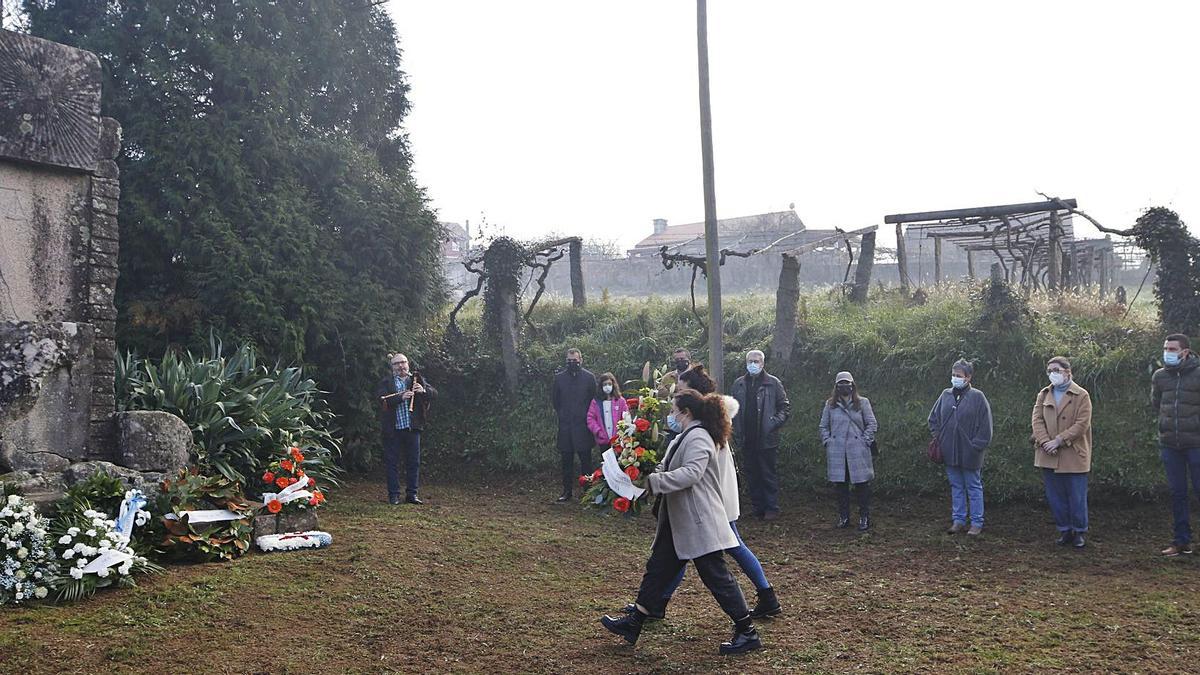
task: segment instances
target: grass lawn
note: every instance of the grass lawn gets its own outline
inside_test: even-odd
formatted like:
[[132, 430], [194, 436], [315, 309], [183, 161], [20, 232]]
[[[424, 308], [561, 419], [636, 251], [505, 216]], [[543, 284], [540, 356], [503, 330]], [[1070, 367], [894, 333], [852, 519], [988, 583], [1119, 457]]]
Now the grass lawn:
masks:
[[[746, 542], [758, 554], [786, 609], [783, 617], [760, 623], [765, 650], [724, 660], [716, 655], [717, 642], [728, 638], [729, 624], [692, 570], [668, 610], [668, 620], [650, 625], [635, 649], [603, 630], [597, 618], [633, 598], [652, 535], [651, 518], [625, 520], [552, 503], [554, 488], [499, 481], [466, 485], [432, 484], [422, 494], [427, 506], [389, 506], [379, 483], [352, 483], [337, 493], [321, 524], [334, 535], [334, 546], [325, 550], [250, 556], [231, 563], [177, 566], [133, 589], [104, 592], [81, 604], [0, 610], [0, 673], [117, 672], [209, 673], [650, 672], [881, 672], [1194, 672], [1200, 659], [1200, 555], [1161, 560], [1156, 553], [1168, 540], [1169, 518], [1165, 505], [1093, 507], [1093, 534], [1083, 552], [1056, 547], [1048, 513], [1041, 505], [993, 507], [984, 536], [976, 542], [943, 534], [948, 508], [941, 502], [879, 500], [873, 531], [866, 535], [832, 529], [827, 496], [787, 496], [784, 516], [774, 524], [747, 520], [739, 524]], [[752, 593], [751, 584], [737, 571], [743, 589]]]

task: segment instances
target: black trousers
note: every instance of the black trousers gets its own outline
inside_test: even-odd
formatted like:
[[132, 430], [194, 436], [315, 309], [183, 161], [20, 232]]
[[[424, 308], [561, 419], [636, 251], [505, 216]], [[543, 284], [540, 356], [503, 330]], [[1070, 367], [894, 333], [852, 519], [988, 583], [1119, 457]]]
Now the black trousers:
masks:
[[[663, 501], [658, 522], [658, 529], [637, 596], [637, 603], [652, 616], [663, 616], [669, 598], [664, 598], [665, 591], [688, 562], [676, 556], [666, 505]], [[746, 618], [749, 614], [749, 609], [738, 585], [725, 563], [724, 551], [719, 550], [692, 560], [701, 579], [726, 614], [735, 622]]]
[[[849, 471], [847, 467], [846, 481], [835, 482], [837, 493], [839, 515], [844, 518], [849, 518], [850, 508], [850, 492]], [[860, 516], [869, 516], [870, 512], [871, 488], [869, 481], [854, 484], [854, 491]]]

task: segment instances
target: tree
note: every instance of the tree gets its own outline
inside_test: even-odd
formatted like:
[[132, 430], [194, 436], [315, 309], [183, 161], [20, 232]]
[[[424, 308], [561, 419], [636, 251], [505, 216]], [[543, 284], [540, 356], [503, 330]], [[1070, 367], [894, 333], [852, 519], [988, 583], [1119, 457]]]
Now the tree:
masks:
[[132, 3], [103, 0], [25, 0], [32, 33], [98, 53], [105, 68], [104, 112], [123, 124], [120, 277], [117, 290], [118, 338], [122, 346], [153, 354], [173, 346], [200, 346], [214, 327], [232, 340], [251, 339], [265, 353], [308, 366], [343, 419], [350, 451], [374, 436], [373, 380], [385, 370], [386, 351], [417, 347], [421, 323], [445, 301], [438, 244], [443, 234], [411, 174], [412, 158], [400, 126], [409, 106], [395, 27], [377, 3], [349, 0], [154, 0]]

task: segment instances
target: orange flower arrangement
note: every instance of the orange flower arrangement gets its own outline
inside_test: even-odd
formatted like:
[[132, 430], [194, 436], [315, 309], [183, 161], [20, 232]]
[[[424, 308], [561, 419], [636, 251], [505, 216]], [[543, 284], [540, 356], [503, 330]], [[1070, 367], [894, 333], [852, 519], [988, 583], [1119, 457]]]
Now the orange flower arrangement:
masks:
[[[298, 483], [311, 493], [300, 498], [291, 499], [285, 503], [275, 499], [268, 499], [266, 509], [271, 513], [299, 511], [320, 506], [326, 502], [326, 495], [317, 488], [317, 479], [306, 474], [300, 465], [306, 458], [298, 445], [289, 445], [281, 449], [280, 453], [268, 466], [262, 477], [265, 484], [264, 493], [279, 489], [285, 489]], [[299, 489], [298, 485], [293, 490]]]
[[273, 499], [268, 502], [266, 506], [268, 511], [273, 514], [277, 514], [281, 511], [283, 506], [280, 501]]

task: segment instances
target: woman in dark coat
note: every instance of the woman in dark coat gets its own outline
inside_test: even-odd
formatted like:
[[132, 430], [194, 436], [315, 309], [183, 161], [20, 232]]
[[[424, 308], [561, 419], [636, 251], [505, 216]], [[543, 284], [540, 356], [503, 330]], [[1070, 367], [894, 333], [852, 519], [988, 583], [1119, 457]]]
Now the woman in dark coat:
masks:
[[971, 386], [974, 369], [970, 361], [958, 360], [952, 367], [951, 387], [942, 392], [932, 408], [928, 420], [930, 433], [940, 444], [952, 497], [952, 524], [947, 533], [956, 534], [965, 530], [969, 536], [977, 536], [982, 533], [984, 522], [984, 498], [981, 474], [985, 453], [993, 434], [993, 421], [989, 403], [983, 392]]

